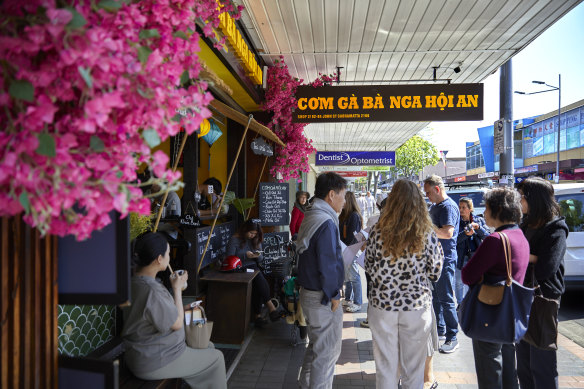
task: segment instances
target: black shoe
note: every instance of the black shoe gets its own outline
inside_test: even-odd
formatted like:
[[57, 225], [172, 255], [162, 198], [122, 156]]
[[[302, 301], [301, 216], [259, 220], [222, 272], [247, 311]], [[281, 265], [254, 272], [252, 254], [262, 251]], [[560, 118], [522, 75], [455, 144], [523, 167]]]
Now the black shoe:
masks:
[[269, 313], [270, 321], [274, 322], [280, 320], [282, 316], [281, 312], [279, 310], [275, 310]]
[[257, 317], [254, 323], [256, 328], [261, 328], [265, 327], [268, 323], [269, 322], [265, 319], [261, 317]]

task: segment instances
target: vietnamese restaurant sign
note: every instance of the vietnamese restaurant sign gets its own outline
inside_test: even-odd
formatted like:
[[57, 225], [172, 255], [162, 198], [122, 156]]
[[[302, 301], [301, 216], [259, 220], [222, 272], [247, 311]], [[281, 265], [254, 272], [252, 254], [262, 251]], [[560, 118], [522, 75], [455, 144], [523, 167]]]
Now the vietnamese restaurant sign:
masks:
[[298, 87], [296, 92], [297, 106], [293, 114], [293, 122], [307, 123], [330, 122], [354, 122], [377, 121], [410, 122], [441, 121], [462, 121], [483, 120], [483, 83], [477, 84], [449, 84], [395, 85], [339, 86], [327, 86], [317, 88], [305, 85]]
[[326, 152], [317, 152], [315, 164], [319, 166], [327, 165], [325, 166], [377, 166], [381, 165], [386, 166], [395, 166], [395, 151], [350, 151], [344, 152], [336, 151]]

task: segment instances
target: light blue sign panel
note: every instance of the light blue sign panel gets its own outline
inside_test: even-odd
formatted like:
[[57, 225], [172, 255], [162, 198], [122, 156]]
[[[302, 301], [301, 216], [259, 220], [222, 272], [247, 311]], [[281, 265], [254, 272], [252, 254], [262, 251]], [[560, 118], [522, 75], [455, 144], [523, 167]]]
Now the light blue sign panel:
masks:
[[325, 152], [316, 152], [316, 165], [319, 166], [395, 166], [395, 151], [350, 151], [344, 152], [340, 151], [336, 152]]

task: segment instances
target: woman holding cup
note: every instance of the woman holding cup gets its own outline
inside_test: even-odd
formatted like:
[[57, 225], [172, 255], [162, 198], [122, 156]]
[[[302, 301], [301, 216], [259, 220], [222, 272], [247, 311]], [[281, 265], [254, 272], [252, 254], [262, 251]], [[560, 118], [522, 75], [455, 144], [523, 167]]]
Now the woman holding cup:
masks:
[[188, 274], [185, 270], [173, 273], [170, 278], [173, 295], [155, 278], [157, 273], [166, 269], [170, 260], [170, 248], [166, 239], [162, 234], [149, 232], [137, 237], [133, 245], [133, 260], [137, 269], [132, 279], [131, 288], [132, 304], [124, 309], [124, 323], [122, 334], [126, 348], [125, 361], [130, 370], [139, 378], [146, 380], [154, 380], [170, 378], [182, 378], [191, 388], [226, 388], [226, 378], [223, 354], [214, 348], [202, 349], [192, 349], [185, 344], [185, 333], [183, 328], [184, 314], [182, 299], [182, 291], [186, 286]]

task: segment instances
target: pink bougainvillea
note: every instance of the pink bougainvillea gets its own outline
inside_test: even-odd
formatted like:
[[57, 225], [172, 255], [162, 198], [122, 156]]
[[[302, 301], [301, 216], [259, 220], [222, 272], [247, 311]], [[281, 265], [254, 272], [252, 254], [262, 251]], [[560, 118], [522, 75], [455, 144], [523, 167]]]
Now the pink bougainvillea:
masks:
[[[211, 27], [218, 27], [220, 11], [215, 0], [63, 1], [47, 0], [23, 1], [7, 0], [0, 5], [3, 21], [0, 27], [0, 121], [3, 127], [0, 140], [0, 217], [25, 213], [24, 220], [44, 233], [63, 235], [73, 234], [82, 239], [111, 222], [107, 213], [114, 209], [124, 216], [130, 211], [149, 213], [149, 201], [143, 197], [136, 174], [139, 165], [146, 162], [158, 176], [171, 183], [180, 176], [167, 168], [168, 157], [161, 152], [152, 153], [151, 148], [179, 131], [181, 125], [190, 134], [197, 130], [202, 120], [210, 116], [207, 106], [212, 99], [205, 83], [196, 81], [199, 71], [197, 22], [203, 21], [203, 32], [214, 35]], [[192, 109], [192, 116], [177, 116], [177, 110], [187, 107]], [[226, 11], [235, 11], [230, 1], [220, 1]]]
[[[292, 78], [282, 56], [280, 59], [275, 61], [275, 66], [269, 68], [267, 78], [268, 88], [265, 96], [266, 100], [263, 105], [263, 109], [274, 113], [268, 126], [286, 145], [286, 147], [276, 146], [276, 154], [275, 161], [270, 171], [274, 176], [281, 175], [280, 181], [286, 181], [292, 179], [299, 179], [301, 172], [309, 172], [308, 156], [317, 150], [312, 146], [312, 141], [306, 138], [303, 132], [306, 123], [292, 123], [292, 113], [298, 104], [295, 97], [296, 89], [304, 80]], [[336, 73], [331, 75], [323, 75], [319, 73], [319, 77], [309, 85], [317, 87], [332, 83], [336, 78]]]

